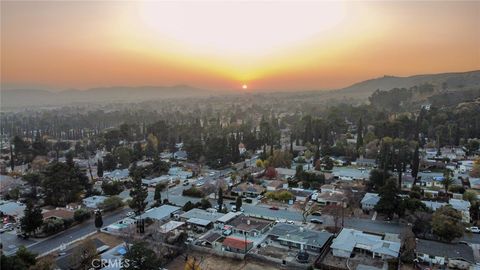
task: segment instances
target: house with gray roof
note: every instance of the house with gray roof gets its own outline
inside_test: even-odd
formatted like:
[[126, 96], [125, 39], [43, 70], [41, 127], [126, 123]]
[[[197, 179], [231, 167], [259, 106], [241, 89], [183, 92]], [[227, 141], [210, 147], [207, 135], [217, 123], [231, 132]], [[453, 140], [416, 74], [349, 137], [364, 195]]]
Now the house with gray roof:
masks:
[[226, 214], [215, 212], [210, 212], [202, 209], [194, 208], [189, 211], [184, 213], [180, 215], [180, 219], [184, 221], [188, 224], [192, 226], [194, 230], [203, 230], [203, 231], [211, 228], [213, 223], [214, 223], [219, 219], [225, 215]]
[[159, 207], [152, 208], [146, 211], [141, 217], [144, 218], [150, 218], [159, 221], [161, 221], [169, 219], [173, 214], [181, 209], [180, 207], [165, 204]]
[[391, 237], [388, 240], [384, 239], [384, 235], [371, 234], [356, 230], [344, 228], [332, 242], [330, 247], [334, 256], [344, 258], [349, 258], [353, 252], [360, 250], [367, 253], [372, 254], [372, 258], [380, 258], [385, 259], [398, 258], [401, 244], [400, 242], [394, 241]]
[[468, 223], [470, 222], [470, 206], [471, 206], [470, 202], [465, 200], [459, 199], [450, 199], [448, 203], [433, 201], [428, 201], [426, 200], [422, 201], [427, 207], [434, 211], [444, 206], [450, 205], [452, 208], [458, 211], [462, 214], [462, 221]]
[[9, 216], [16, 219], [23, 217], [26, 206], [22, 203], [20, 203], [13, 201], [0, 201], [0, 213], [6, 216]]
[[117, 181], [129, 180], [130, 178], [128, 169], [116, 169], [114, 170], [109, 172], [105, 172], [103, 176], [105, 178], [106, 178]]
[[373, 210], [380, 199], [379, 195], [375, 193], [366, 193], [361, 201], [362, 209], [365, 210]]
[[163, 183], [167, 184], [171, 181], [172, 177], [167, 175], [163, 175], [158, 177], [150, 179], [142, 179], [142, 184], [144, 185], [153, 187], [157, 185], [158, 184]]
[[431, 264], [445, 265], [452, 261], [464, 261], [470, 264], [475, 264], [475, 260], [472, 248], [466, 244], [460, 243], [454, 243], [456, 244], [419, 239], [417, 239], [415, 251], [416, 256], [419, 261]]
[[268, 235], [271, 240], [279, 242], [282, 245], [303, 249], [315, 252], [320, 252], [333, 235], [331, 233], [306, 229], [300, 226], [284, 223], [278, 223], [269, 231]]
[[173, 158], [176, 160], [181, 160], [186, 161], [188, 156], [187, 152], [182, 150], [178, 150], [180, 151], [176, 151], [173, 155]]
[[100, 206], [108, 197], [100, 195], [95, 195], [93, 196], [87, 197], [82, 200], [82, 203], [88, 208], [90, 208], [95, 209], [100, 207]]

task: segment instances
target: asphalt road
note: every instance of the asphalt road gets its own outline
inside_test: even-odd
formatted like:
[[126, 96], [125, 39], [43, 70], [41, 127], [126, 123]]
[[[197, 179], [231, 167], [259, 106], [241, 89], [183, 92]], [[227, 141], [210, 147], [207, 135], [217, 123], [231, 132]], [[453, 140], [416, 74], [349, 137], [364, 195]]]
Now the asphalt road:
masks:
[[[66, 244], [77, 239], [87, 236], [87, 235], [96, 231], [96, 227], [94, 225], [94, 220], [92, 217], [90, 220], [61, 232], [49, 238], [44, 239], [37, 242], [33, 244], [27, 246], [28, 250], [38, 254], [42, 254], [57, 248], [62, 244]], [[130, 209], [122, 209], [114, 212], [105, 214], [103, 217], [104, 226], [107, 226], [125, 217], [125, 215]], [[16, 251], [18, 247], [10, 250], [7, 255], [11, 254]]]

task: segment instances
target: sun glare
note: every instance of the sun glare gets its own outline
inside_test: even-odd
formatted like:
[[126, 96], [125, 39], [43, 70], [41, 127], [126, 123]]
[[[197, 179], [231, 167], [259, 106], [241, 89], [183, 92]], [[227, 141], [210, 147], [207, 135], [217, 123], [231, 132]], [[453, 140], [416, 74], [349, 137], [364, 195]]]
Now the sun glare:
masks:
[[245, 84], [243, 84], [242, 87], [242, 89], [247, 89], [249, 87]]

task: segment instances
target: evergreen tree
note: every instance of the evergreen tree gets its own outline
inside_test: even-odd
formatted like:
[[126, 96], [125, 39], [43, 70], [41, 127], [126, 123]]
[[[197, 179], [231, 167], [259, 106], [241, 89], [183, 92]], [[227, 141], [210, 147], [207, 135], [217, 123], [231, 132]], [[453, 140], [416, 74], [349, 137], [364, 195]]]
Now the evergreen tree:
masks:
[[68, 151], [65, 155], [66, 163], [70, 168], [72, 168], [76, 165], [75, 164], [73, 160], [73, 153], [72, 151]]
[[223, 201], [223, 192], [222, 188], [219, 188], [218, 190], [217, 203], [219, 208], [218, 211], [220, 212], [222, 211]]
[[363, 139], [363, 123], [362, 118], [360, 118], [357, 127], [357, 135], [356, 148], [357, 152], [363, 145], [364, 144]]
[[147, 203], [145, 200], [147, 198], [148, 194], [147, 190], [142, 185], [142, 180], [140, 175], [137, 174], [133, 176], [133, 187], [130, 192], [130, 195], [132, 198], [129, 205], [135, 212], [135, 213], [140, 214], [143, 212], [146, 207]]
[[443, 173], [443, 178], [441, 182], [441, 183], [444, 187], [445, 191], [445, 193], [448, 193], [448, 190], [451, 185], [455, 183], [453, 176], [454, 176], [452, 171], [448, 169], [445, 169]]
[[12, 173], [14, 170], [15, 166], [15, 162], [13, 152], [13, 148], [11, 143], [10, 146], [10, 166]]
[[411, 175], [414, 179], [414, 185], [415, 185], [417, 180], [419, 168], [420, 159], [419, 158], [419, 147], [420, 146], [416, 145], [415, 149], [411, 166]]
[[95, 227], [96, 227], [99, 232], [100, 230], [103, 225], [103, 220], [102, 216], [101, 211], [96, 211], [95, 214]]
[[163, 190], [164, 186], [163, 184], [158, 184], [155, 186], [154, 199], [157, 205], [161, 205], [162, 200], [161, 199], [161, 191]]
[[32, 233], [35, 235], [38, 228], [40, 228], [43, 224], [43, 216], [39, 207], [35, 207], [31, 202], [27, 202], [26, 209], [25, 207], [24, 213], [24, 217], [21, 218], [20, 222], [22, 230], [28, 237]]
[[103, 162], [100, 160], [98, 160], [97, 167], [97, 176], [101, 178], [102, 176], [103, 178], [103, 172], [104, 174], [103, 167]]
[[235, 204], [236, 208], [237, 211], [241, 211], [242, 203], [242, 199], [239, 195], [236, 199], [236, 200]]
[[375, 207], [375, 210], [386, 215], [390, 218], [392, 218], [394, 214], [398, 211], [400, 203], [400, 197], [398, 196], [399, 190], [398, 186], [394, 178], [389, 178], [384, 186], [380, 188], [379, 197], [381, 198]]

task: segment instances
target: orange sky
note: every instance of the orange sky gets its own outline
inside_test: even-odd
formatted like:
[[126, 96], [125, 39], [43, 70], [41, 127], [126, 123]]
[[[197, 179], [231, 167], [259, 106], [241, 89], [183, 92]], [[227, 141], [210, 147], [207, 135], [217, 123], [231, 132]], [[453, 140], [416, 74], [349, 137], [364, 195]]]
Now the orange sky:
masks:
[[480, 2], [302, 2], [180, 2], [96, 1], [78, 2], [56, 1], [18, 2], [1, 2], [1, 88], [22, 87], [40, 87], [50, 89], [83, 88], [120, 85], [125, 86], [186, 84], [198, 87], [216, 89], [240, 89], [245, 82], [250, 89], [293, 90], [328, 89], [346, 86], [357, 81], [385, 75], [407, 75], [480, 69]]

